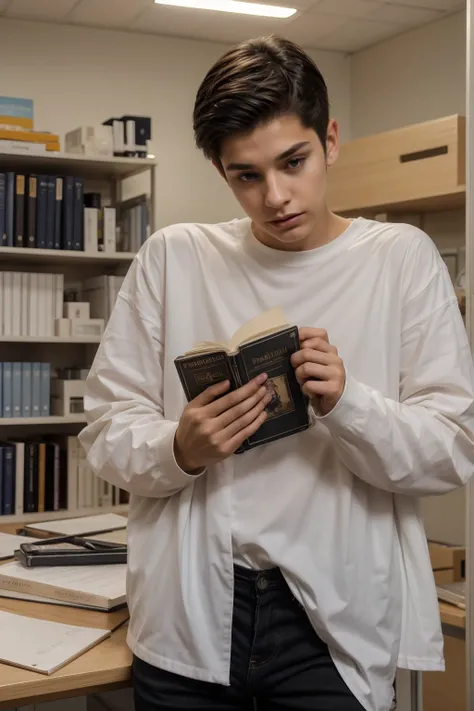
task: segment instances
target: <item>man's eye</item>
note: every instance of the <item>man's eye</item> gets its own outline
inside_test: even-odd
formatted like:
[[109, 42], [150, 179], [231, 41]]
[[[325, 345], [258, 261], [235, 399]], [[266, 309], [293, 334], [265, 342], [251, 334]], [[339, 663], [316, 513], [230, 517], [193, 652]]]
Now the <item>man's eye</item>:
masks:
[[249, 182], [257, 179], [258, 175], [255, 173], [243, 173], [239, 175], [239, 180], [243, 181], [244, 182]]
[[294, 169], [301, 167], [304, 161], [304, 157], [294, 157], [296, 158], [291, 158], [287, 163], [287, 167]]

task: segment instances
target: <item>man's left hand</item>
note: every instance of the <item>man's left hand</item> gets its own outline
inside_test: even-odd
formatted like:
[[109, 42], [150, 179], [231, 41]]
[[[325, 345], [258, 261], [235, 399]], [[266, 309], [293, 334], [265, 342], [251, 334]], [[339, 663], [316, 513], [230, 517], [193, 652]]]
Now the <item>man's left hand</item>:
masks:
[[346, 374], [343, 362], [339, 355], [336, 347], [330, 344], [327, 332], [322, 329], [304, 327], [299, 329], [301, 349], [292, 356], [291, 360], [298, 381], [304, 393], [313, 401], [319, 414], [326, 415], [335, 407], [342, 395], [345, 385]]

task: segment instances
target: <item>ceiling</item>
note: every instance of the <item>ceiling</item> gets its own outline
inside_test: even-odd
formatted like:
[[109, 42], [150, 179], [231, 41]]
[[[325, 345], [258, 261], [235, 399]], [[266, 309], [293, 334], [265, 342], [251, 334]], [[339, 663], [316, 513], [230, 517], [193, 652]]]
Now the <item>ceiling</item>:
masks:
[[430, 23], [465, 7], [467, 0], [258, 0], [270, 4], [296, 7], [298, 12], [287, 20], [278, 20], [218, 12], [175, 8], [154, 4], [152, 0], [0, 0], [0, 17], [16, 18], [113, 29], [233, 43], [261, 34], [278, 33], [308, 48], [318, 48], [349, 52], [361, 50], [404, 31]]

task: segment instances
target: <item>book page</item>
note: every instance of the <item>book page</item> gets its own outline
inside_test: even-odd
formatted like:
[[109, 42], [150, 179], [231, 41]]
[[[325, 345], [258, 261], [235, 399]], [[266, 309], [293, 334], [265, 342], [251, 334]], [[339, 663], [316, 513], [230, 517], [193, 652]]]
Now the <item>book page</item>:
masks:
[[0, 610], [0, 660], [5, 663], [46, 674], [51, 674], [110, 635], [110, 630], [101, 630], [36, 619]]
[[[126, 564], [67, 566], [42, 566], [30, 568], [25, 567], [17, 560], [0, 566], [0, 587], [6, 587], [2, 583], [3, 578], [18, 582], [16, 589], [21, 591], [21, 582], [25, 581], [33, 586], [35, 582], [50, 587], [53, 595], [54, 588], [90, 595], [101, 596], [114, 604], [119, 604], [125, 600], [126, 590]], [[31, 589], [27, 592], [35, 594]]]
[[113, 513], [60, 520], [54, 520], [31, 524], [25, 528], [34, 530], [43, 531], [57, 535], [83, 535], [90, 532], [112, 529], [122, 529], [127, 527], [127, 518]]
[[264, 312], [248, 322], [238, 329], [232, 338], [230, 344], [230, 350], [234, 351], [237, 347], [245, 342], [267, 334], [273, 331], [288, 327], [289, 324], [285, 318], [282, 308], [279, 306]]
[[0, 531], [0, 560], [10, 558], [14, 556], [14, 551], [20, 547], [20, 544], [34, 542], [38, 540], [38, 539], [32, 537], [20, 536], [12, 534], [2, 533]]

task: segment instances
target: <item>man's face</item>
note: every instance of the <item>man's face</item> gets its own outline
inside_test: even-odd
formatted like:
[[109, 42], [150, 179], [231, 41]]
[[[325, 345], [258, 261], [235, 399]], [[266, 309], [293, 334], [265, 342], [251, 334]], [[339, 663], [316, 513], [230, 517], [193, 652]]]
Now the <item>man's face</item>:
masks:
[[259, 240], [268, 246], [283, 250], [304, 250], [313, 247], [314, 238], [329, 214], [326, 199], [327, 187], [326, 168], [336, 160], [338, 152], [338, 131], [336, 122], [330, 121], [327, 133], [326, 154], [315, 131], [302, 125], [298, 115], [284, 115], [254, 129], [251, 133], [225, 139], [221, 149], [221, 163], [228, 183], [243, 209], [252, 220], [254, 233]]

